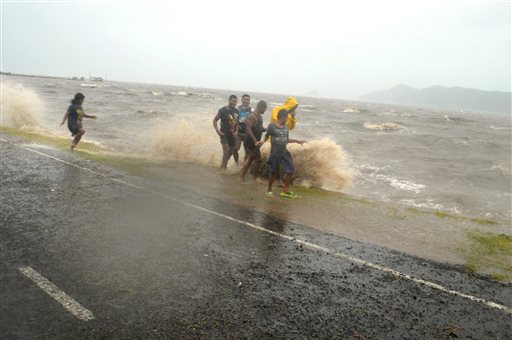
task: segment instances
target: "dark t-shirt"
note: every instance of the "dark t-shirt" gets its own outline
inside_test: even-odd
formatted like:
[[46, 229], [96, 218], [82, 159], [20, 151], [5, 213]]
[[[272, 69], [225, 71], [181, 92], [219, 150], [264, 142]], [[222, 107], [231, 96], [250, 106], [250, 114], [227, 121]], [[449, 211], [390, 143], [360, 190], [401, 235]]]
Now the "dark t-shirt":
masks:
[[289, 131], [286, 125], [281, 128], [278, 127], [277, 124], [272, 123], [268, 126], [266, 135], [271, 137], [271, 146], [270, 157], [282, 157], [286, 153], [289, 136]]
[[68, 108], [68, 127], [71, 128], [81, 127], [82, 126], [83, 112], [81, 106], [75, 105], [70, 105]]
[[238, 118], [239, 126], [239, 132], [241, 133], [245, 133], [245, 129], [246, 127], [245, 122], [247, 118], [250, 114], [252, 112], [252, 108], [249, 106], [245, 107], [241, 105], [238, 108], [239, 114], [237, 118]]
[[220, 123], [220, 130], [224, 133], [230, 133], [231, 129], [235, 125], [239, 112], [237, 108], [230, 108], [226, 106], [222, 108], [217, 112], [220, 114], [221, 125]]

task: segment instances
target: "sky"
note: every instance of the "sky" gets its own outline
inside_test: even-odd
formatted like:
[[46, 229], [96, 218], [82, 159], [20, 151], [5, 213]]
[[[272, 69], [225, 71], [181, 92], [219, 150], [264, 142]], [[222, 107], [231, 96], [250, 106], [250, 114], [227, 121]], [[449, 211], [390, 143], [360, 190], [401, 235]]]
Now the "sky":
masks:
[[511, 91], [511, 1], [435, 0], [339, 1], [317, 0], [313, 1], [261, 0], [257, 1], [229, 0], [203, 1], [192, 0], [172, 1], [58, 1], [1, 1], [2, 33], [1, 70], [5, 72], [66, 76], [103, 76], [115, 80], [298, 95], [314, 94], [326, 97], [352, 99], [375, 90], [383, 90], [401, 83], [420, 88], [436, 85], [458, 86], [488, 90]]

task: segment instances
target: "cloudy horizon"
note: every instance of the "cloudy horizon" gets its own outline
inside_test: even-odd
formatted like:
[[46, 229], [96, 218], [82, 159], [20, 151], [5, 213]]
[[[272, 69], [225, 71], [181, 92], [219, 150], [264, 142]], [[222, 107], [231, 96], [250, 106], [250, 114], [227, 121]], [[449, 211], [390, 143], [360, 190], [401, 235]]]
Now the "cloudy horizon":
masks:
[[334, 4], [325, 1], [297, 4], [285, 1], [277, 3], [262, 0], [256, 4], [224, 0], [214, 3], [194, 1], [179, 4], [153, 1], [144, 4], [118, 1], [92, 2], [55, 1], [49, 2], [2, 2], [2, 72], [64, 76], [106, 76], [113, 80], [287, 94], [310, 95], [349, 99], [377, 90], [384, 90], [399, 84], [420, 88], [436, 85], [465, 87], [494, 91], [510, 91], [510, 1], [452, 1], [416, 2], [394, 1], [384, 3], [369, 1]]

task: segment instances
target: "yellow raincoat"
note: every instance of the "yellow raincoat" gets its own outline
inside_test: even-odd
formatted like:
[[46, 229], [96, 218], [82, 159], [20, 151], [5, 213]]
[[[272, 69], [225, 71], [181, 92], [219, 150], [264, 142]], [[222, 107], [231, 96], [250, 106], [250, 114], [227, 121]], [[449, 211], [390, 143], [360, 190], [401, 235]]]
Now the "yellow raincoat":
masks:
[[[270, 123], [276, 123], [279, 111], [283, 109], [287, 110], [289, 112], [293, 107], [298, 105], [298, 101], [293, 97], [289, 97], [285, 102], [283, 105], [275, 107], [272, 111], [271, 117], [270, 119]], [[286, 125], [289, 130], [293, 130], [295, 127], [297, 122], [298, 122], [297, 118], [295, 118], [290, 114], [288, 114]]]

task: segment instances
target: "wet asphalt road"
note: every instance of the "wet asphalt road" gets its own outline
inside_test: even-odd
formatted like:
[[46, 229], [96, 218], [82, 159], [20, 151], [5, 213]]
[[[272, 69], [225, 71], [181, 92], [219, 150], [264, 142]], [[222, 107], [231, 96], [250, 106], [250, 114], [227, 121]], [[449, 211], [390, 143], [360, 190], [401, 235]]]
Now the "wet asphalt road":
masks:
[[[0, 235], [1, 275], [0, 338], [5, 339], [63, 338], [353, 338], [357, 339], [408, 338], [439, 338], [511, 339], [511, 313], [397, 277], [390, 274], [248, 226], [239, 221], [247, 221], [272, 231], [334, 250], [439, 284], [450, 289], [512, 307], [511, 286], [493, 282], [466, 274], [457, 268], [424, 260], [386, 249], [332, 235], [301, 225], [297, 225], [172, 186], [125, 174], [111, 168], [83, 160], [72, 154], [49, 149], [33, 149], [102, 173], [98, 175], [0, 141], [1, 151]], [[21, 266], [30, 266], [95, 315], [93, 320], [83, 321], [73, 315], [18, 270]], [[4, 135], [4, 139], [21, 145], [20, 139]], [[144, 191], [122, 184], [129, 183], [149, 189]], [[208, 210], [201, 210], [180, 201], [189, 202]]]

